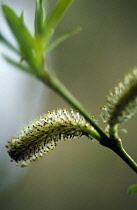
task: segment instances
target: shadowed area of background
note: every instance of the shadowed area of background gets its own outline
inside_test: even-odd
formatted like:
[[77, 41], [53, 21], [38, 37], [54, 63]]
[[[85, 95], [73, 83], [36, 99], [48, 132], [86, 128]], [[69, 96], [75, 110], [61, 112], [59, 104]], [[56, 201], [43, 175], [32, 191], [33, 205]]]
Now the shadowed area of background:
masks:
[[[101, 146], [95, 141], [91, 141], [85, 138], [81, 138], [59, 143], [56, 149], [43, 158], [36, 162], [31, 164], [27, 169], [20, 169], [26, 173], [17, 183], [11, 186], [1, 193], [0, 200], [0, 206], [2, 210], [23, 210], [36, 209], [45, 210], [82, 210], [84, 209], [89, 210], [94, 209], [99, 210], [103, 209], [108, 210], [121, 210], [130, 209], [135, 210], [137, 205], [137, 199], [136, 195], [127, 195], [126, 191], [129, 185], [136, 183], [136, 174], [118, 157], [112, 152]], [[75, 1], [60, 24], [57, 31], [56, 35], [77, 26], [82, 26], [82, 32], [60, 45], [51, 55], [50, 62], [49, 66], [56, 71], [58, 76], [62, 81], [92, 115], [99, 120], [99, 122], [103, 127], [100, 116], [100, 107], [105, 105], [108, 92], [119, 80], [123, 78], [123, 75], [137, 66], [137, 1], [111, 0], [104, 1], [100, 0], [75, 0]], [[133, 158], [137, 160], [136, 150], [137, 146], [136, 127], [137, 117], [131, 120], [126, 125], [128, 133], [120, 133], [125, 148]], [[52, 110], [58, 108], [69, 107], [69, 105], [51, 90], [45, 111]], [[49, 1], [49, 8], [55, 4], [56, 0]], [[14, 5], [22, 4], [22, 0]], [[43, 113], [43, 108], [39, 112]]]

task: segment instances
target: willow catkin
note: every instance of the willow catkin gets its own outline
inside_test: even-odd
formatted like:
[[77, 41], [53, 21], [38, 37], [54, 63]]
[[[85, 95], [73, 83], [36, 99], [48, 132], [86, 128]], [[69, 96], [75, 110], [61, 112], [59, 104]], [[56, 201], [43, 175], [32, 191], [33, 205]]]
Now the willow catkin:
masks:
[[8, 152], [12, 160], [16, 161], [18, 165], [22, 167], [27, 166], [30, 162], [35, 161], [38, 157], [42, 157], [44, 153], [45, 154], [51, 150], [53, 150], [57, 144], [59, 140], [77, 137], [84, 135], [92, 139], [94, 137], [98, 136], [98, 134], [94, 128], [85, 120], [83, 116], [79, 114], [79, 112], [71, 110], [69, 111], [65, 109], [59, 109], [55, 111], [49, 112], [43, 116], [41, 116], [36, 120], [28, 125], [24, 127], [18, 135], [18, 136], [11, 138], [6, 147], [8, 148]]
[[102, 116], [104, 120], [104, 122], [109, 124], [111, 126], [115, 126], [115, 125], [123, 123], [129, 120], [137, 111], [137, 69], [134, 69], [132, 72], [127, 74], [124, 79], [123, 82], [119, 82], [117, 86], [115, 87], [113, 93], [111, 90], [107, 98], [107, 102], [106, 106], [103, 107], [103, 112]]

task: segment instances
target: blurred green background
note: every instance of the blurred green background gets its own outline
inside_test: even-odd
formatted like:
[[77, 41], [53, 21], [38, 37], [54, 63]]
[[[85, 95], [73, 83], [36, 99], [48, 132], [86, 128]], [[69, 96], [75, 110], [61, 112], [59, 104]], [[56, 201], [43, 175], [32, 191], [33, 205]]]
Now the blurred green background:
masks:
[[[101, 146], [95, 141], [91, 141], [85, 138], [81, 138], [59, 143], [56, 149], [40, 160], [32, 164], [26, 169], [25, 175], [18, 182], [1, 193], [0, 200], [0, 205], [2, 210], [39, 210], [99, 210], [103, 209], [108, 210], [133, 210], [137, 209], [137, 195], [128, 195], [126, 191], [129, 185], [137, 182], [136, 174], [118, 157], [112, 152]], [[106, 104], [106, 96], [111, 88], [112, 89], [117, 82], [123, 78], [124, 74], [131, 70], [137, 66], [137, 1], [111, 0], [75, 0], [74, 3], [66, 14], [64, 19], [60, 24], [57, 30], [56, 35], [77, 26], [82, 26], [83, 30], [77, 35], [71, 38], [59, 46], [51, 55], [49, 66], [56, 71], [58, 76], [62, 81], [92, 115], [99, 120], [99, 124], [103, 126], [100, 116], [100, 107]], [[125, 148], [133, 158], [137, 160], [137, 156], [136, 152], [137, 146], [136, 127], [137, 117], [134, 117], [126, 126], [128, 133], [120, 133]], [[68, 107], [70, 106], [56, 94], [50, 91], [48, 104], [44, 112], [58, 108]], [[56, 0], [51, 0], [47, 2], [49, 10], [56, 2]], [[33, 5], [35, 1], [30, 1]]]

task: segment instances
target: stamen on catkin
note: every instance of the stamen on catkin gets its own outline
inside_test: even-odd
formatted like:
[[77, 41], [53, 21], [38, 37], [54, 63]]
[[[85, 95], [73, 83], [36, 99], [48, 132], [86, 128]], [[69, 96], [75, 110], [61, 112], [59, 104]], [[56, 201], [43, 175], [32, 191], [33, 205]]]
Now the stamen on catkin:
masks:
[[115, 126], [115, 125], [123, 123], [129, 120], [137, 111], [137, 69], [135, 69], [130, 73], [128, 73], [125, 77], [123, 82], [119, 82], [117, 86], [118, 87], [115, 87], [113, 92], [110, 91], [110, 92], [107, 98], [107, 105], [102, 108], [103, 110], [102, 117], [105, 123], [109, 124], [109, 126]]
[[54, 149], [59, 141], [61, 140], [65, 140], [69, 138], [73, 138], [78, 137], [84, 135], [91, 139], [94, 138], [98, 137], [99, 135], [93, 127], [85, 120], [83, 116], [79, 114], [80, 113], [71, 109], [70, 111], [69, 111], [65, 109], [58, 109], [58, 110], [50, 112], [49, 112], [43, 116], [41, 116], [36, 120], [23, 128], [19, 134], [18, 136], [11, 138], [6, 147], [8, 148], [8, 152], [12, 160], [16, 161], [18, 165], [22, 167], [27, 166], [30, 162], [34, 161], [45, 154]]

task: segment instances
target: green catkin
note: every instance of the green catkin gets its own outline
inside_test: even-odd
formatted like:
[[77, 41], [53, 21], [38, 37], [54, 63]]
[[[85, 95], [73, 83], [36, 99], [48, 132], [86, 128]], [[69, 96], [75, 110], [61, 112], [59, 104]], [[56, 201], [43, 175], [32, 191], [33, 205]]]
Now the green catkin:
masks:
[[130, 73], [128, 73], [125, 77], [123, 82], [118, 83], [117, 87], [114, 88], [114, 92], [110, 92], [108, 97], [107, 100], [107, 104], [103, 108], [104, 113], [103, 114], [103, 118], [105, 123], [109, 124], [109, 126], [115, 126], [115, 125], [123, 123], [129, 120], [137, 111], [137, 69], [135, 69]]
[[27, 166], [30, 162], [34, 161], [38, 158], [43, 156], [43, 154], [47, 154], [49, 151], [54, 149], [58, 142], [58, 141], [63, 140], [70, 138], [79, 137], [83, 135], [87, 135], [86, 136], [91, 139], [94, 138], [98, 138], [98, 134], [94, 128], [85, 120], [83, 116], [79, 114], [79, 112], [71, 110], [69, 111], [65, 109], [59, 109], [55, 111], [49, 112], [43, 116], [40, 116], [38, 120], [36, 120], [23, 128], [19, 134], [18, 136], [11, 138], [6, 147], [8, 148], [8, 152], [12, 160], [16, 161], [18, 166], [19, 165], [22, 167]]

